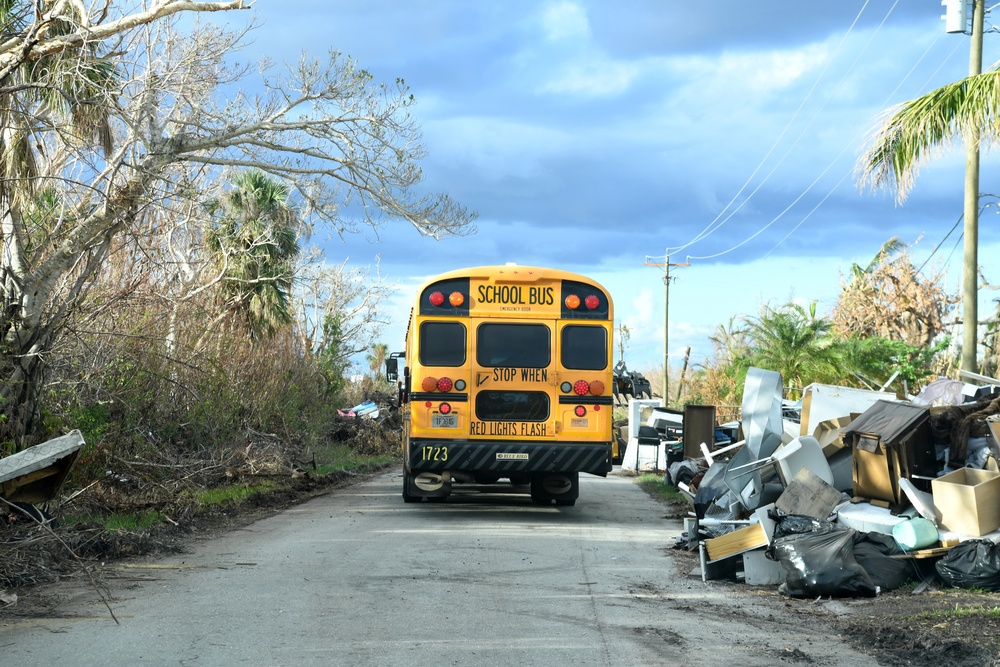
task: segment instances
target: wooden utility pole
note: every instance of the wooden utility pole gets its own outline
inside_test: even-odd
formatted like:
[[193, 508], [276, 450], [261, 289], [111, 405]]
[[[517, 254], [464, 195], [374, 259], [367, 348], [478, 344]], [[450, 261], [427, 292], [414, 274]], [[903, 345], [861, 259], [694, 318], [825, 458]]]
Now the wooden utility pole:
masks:
[[[978, 228], [980, 160], [980, 129], [973, 125], [965, 135], [966, 147], [966, 162], [964, 208], [963, 310], [963, 326], [961, 370], [978, 372], [977, 354], [978, 314]], [[972, 0], [972, 31], [970, 43], [970, 57], [969, 76], [982, 74], [982, 57], [985, 7], [984, 0]]]
[[668, 345], [669, 319], [669, 270], [671, 266], [680, 267], [688, 267], [690, 263], [679, 263], [671, 264], [669, 260], [669, 250], [662, 258], [646, 256], [644, 266], [664, 267], [663, 281], [664, 285], [664, 337], [663, 360], [663, 384], [662, 401], [663, 407], [668, 407], [669, 399], [669, 349]]

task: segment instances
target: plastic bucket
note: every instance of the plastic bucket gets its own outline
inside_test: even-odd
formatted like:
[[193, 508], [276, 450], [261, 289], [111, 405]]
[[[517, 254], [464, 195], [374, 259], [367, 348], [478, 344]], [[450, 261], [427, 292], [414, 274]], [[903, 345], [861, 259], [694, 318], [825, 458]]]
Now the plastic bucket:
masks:
[[905, 551], [924, 548], [936, 543], [939, 538], [935, 525], [930, 521], [920, 516], [895, 525], [892, 529], [892, 536], [900, 547]]

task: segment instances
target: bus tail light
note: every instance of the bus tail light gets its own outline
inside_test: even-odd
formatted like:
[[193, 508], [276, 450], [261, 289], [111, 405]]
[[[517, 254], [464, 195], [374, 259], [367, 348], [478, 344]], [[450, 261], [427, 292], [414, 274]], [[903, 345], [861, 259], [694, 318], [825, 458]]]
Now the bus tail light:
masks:
[[424, 392], [432, 392], [436, 389], [438, 385], [438, 381], [436, 378], [428, 376], [423, 379], [421, 383], [421, 387]]
[[587, 394], [590, 390], [590, 386], [587, 382], [583, 380], [578, 380], [574, 385], [573, 389], [576, 394], [582, 396]]
[[437, 389], [442, 392], [450, 392], [453, 386], [453, 383], [451, 379], [447, 377], [443, 377], [437, 381], [436, 386]]
[[439, 291], [435, 291], [429, 295], [429, 300], [431, 304], [436, 307], [443, 305], [445, 299], [443, 293]]
[[451, 408], [450, 404], [446, 403], [441, 403], [439, 407], [440, 413], [445, 415], [450, 414], [452, 408]]
[[577, 405], [574, 410], [575, 417], [584, 417], [587, 411], [585, 407], [581, 405]]
[[600, 303], [600, 299], [595, 295], [591, 294], [586, 297], [584, 301], [585, 306], [590, 310], [593, 310], [599, 307]]

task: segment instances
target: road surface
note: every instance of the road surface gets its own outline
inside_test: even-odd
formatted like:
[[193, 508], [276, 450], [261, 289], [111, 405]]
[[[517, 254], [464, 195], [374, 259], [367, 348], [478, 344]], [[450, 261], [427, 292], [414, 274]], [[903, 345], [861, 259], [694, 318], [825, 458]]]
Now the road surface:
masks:
[[772, 665], [793, 662], [851, 667], [874, 664], [872, 659], [853, 651], [814, 618], [804, 617], [771, 596], [755, 595], [750, 586], [720, 586], [680, 571], [668, 552], [681, 528], [627, 476], [581, 477], [581, 496], [575, 507], [535, 507], [526, 495], [483, 495], [482, 487], [458, 488], [445, 503], [404, 504], [400, 498], [401, 475], [388, 472], [227, 534], [191, 543], [189, 554], [111, 567], [107, 578], [117, 625], [93, 591], [77, 583], [59, 585], [67, 599], [57, 616], [9, 621], [0, 627], [0, 651], [4, 665], [186, 665], [193, 666], [320, 665], [438, 667], [445, 665], [598, 665], [602, 666], [685, 665]]

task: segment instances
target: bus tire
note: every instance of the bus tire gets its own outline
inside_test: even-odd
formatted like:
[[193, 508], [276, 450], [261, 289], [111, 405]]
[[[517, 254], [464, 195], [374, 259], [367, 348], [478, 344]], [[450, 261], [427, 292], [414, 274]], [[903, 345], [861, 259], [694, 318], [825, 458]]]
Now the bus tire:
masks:
[[412, 503], [419, 502], [421, 498], [410, 494], [411, 475], [404, 471], [403, 480], [402, 497], [405, 503]]

